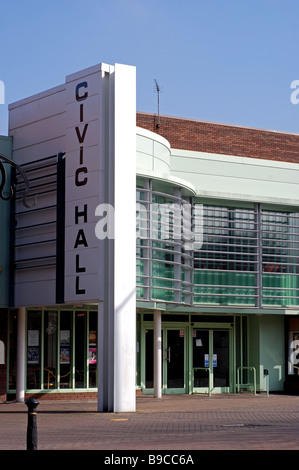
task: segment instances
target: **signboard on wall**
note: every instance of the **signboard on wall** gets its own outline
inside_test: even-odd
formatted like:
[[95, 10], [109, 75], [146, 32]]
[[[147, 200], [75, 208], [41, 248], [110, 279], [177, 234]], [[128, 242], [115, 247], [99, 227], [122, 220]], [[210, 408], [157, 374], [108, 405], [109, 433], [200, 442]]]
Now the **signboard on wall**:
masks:
[[76, 74], [66, 77], [66, 155], [65, 160], [66, 168], [65, 191], [65, 287], [64, 298], [65, 302], [98, 301], [103, 299], [102, 272], [104, 264], [100, 241], [96, 236], [95, 231], [96, 219], [95, 214], [97, 206], [102, 203], [103, 186], [104, 150], [104, 137], [105, 111], [102, 99], [104, 93], [103, 74], [101, 68], [92, 69], [88, 73]]

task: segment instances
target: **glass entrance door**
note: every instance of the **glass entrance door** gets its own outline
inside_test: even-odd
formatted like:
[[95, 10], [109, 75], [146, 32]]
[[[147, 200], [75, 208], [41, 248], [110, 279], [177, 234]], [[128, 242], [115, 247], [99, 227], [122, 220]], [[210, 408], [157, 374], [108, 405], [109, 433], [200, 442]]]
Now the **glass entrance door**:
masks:
[[214, 329], [216, 330], [193, 329], [193, 346], [193, 391], [201, 393], [225, 393], [230, 391], [230, 358], [229, 349], [230, 329]]
[[[233, 390], [233, 379], [232, 348], [229, 344], [232, 340], [232, 328], [228, 327], [208, 328], [195, 327], [191, 328], [178, 325], [171, 327], [167, 325], [162, 328], [162, 344], [163, 348], [162, 361], [162, 394], [207, 393], [228, 393]], [[142, 367], [141, 378], [143, 385], [144, 393], [152, 394], [154, 390], [154, 331], [150, 324], [148, 328], [144, 327], [144, 346], [142, 350]]]
[[163, 386], [165, 393], [186, 393], [186, 371], [185, 356], [185, 329], [172, 329], [166, 329], [164, 336], [164, 347], [163, 374], [164, 378], [163, 382]]
[[[186, 393], [187, 388], [186, 381], [186, 369], [187, 365], [186, 360], [186, 346], [187, 348], [186, 328], [163, 328], [162, 333], [163, 354], [162, 355], [162, 394]], [[145, 329], [145, 362], [144, 375], [145, 393], [152, 393], [154, 385], [154, 357], [153, 344], [154, 340], [153, 329]]]
[[229, 330], [214, 330], [213, 333], [213, 387], [216, 389], [220, 388], [222, 392], [229, 391]]

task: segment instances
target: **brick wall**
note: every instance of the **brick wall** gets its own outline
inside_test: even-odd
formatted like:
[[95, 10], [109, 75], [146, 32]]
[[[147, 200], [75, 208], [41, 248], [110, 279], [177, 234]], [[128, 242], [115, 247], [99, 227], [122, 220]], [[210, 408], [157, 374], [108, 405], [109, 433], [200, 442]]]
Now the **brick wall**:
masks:
[[7, 315], [7, 311], [2, 309], [0, 309], [0, 341], [3, 341], [5, 346], [5, 363], [4, 365], [0, 364], [0, 403], [6, 401], [7, 378], [7, 322], [8, 320]]
[[172, 148], [240, 156], [281, 161], [299, 163], [299, 134], [290, 134], [279, 132], [257, 129], [226, 125], [188, 119], [165, 116], [160, 116], [159, 125], [157, 128], [158, 120], [157, 115], [137, 112], [137, 126], [138, 126], [157, 133], [164, 137], [169, 141]]
[[81, 400], [79, 399], [86, 400], [97, 400], [97, 392], [89, 392], [85, 391], [87, 392], [75, 392], [65, 393], [61, 392], [57, 393], [53, 392], [49, 393], [29, 393], [29, 392], [25, 394], [25, 401], [29, 399], [30, 398], [34, 398], [38, 400], [38, 401], [47, 400], [62, 400], [60, 401], [67, 400]]

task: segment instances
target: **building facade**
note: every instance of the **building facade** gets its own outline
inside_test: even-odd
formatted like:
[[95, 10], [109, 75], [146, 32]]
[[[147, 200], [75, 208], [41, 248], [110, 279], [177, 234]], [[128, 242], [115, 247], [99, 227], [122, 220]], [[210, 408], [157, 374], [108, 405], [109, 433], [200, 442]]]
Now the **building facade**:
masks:
[[[128, 225], [134, 232], [134, 256], [126, 257], [126, 243], [114, 254], [122, 268], [122, 277], [134, 266], [134, 328], [126, 329], [126, 316], [118, 323], [114, 314], [120, 341], [127, 341], [117, 350], [114, 337], [114, 370], [123, 361], [132, 363], [134, 370], [134, 393], [153, 394], [158, 397], [164, 394], [263, 392], [267, 391], [297, 393], [299, 386], [296, 350], [299, 336], [299, 135], [253, 129], [137, 112], [134, 130], [135, 155], [126, 155], [126, 164], [134, 162], [134, 203], [128, 204], [137, 216], [133, 223], [124, 205], [120, 228], [121, 238], [126, 239]], [[95, 125], [96, 102], [89, 108], [82, 108], [95, 76], [95, 69], [66, 79], [66, 84], [10, 105], [10, 135], [1, 140], [0, 153], [12, 157], [27, 173], [31, 188], [27, 207], [22, 207], [23, 183], [17, 179], [14, 202], [1, 201], [1, 240], [0, 307], [1, 338], [5, 351], [5, 363], [0, 365], [1, 398], [14, 399], [22, 389], [26, 395], [50, 398], [94, 397], [98, 394], [99, 374], [113, 362], [102, 362], [111, 352], [105, 345], [109, 331], [101, 315], [102, 295], [93, 294], [83, 297], [87, 288], [85, 274], [90, 261], [92, 268], [88, 284], [104, 276], [109, 285], [109, 274], [98, 269], [111, 249], [106, 242], [110, 228], [107, 218], [89, 217], [88, 205], [76, 202], [73, 220], [77, 230], [71, 247], [71, 199], [67, 199], [67, 176], [74, 175], [79, 190], [90, 175], [95, 175], [91, 187], [101, 186], [100, 173], [106, 175], [104, 167], [96, 167], [98, 134], [106, 130], [96, 125], [95, 140], [88, 141], [90, 128]], [[120, 199], [126, 200], [130, 177], [124, 164], [117, 188], [121, 188]], [[90, 232], [102, 228], [104, 244], [96, 245], [90, 255], [85, 249], [90, 247]], [[68, 100], [70, 83], [74, 83], [75, 105], [69, 100], [69, 116], [62, 95]], [[69, 171], [67, 160], [77, 153], [80, 165]], [[120, 133], [113, 145], [124, 151], [126, 137]], [[125, 387], [125, 376], [119, 375], [116, 389]], [[131, 352], [126, 357], [128, 344], [133, 344], [134, 361]], [[78, 141], [75, 145], [68, 137], [72, 131]], [[110, 383], [108, 369], [101, 384]], [[112, 393], [107, 386], [106, 398]], [[86, 229], [87, 214], [90, 227]], [[66, 289], [71, 284], [74, 292]], [[97, 204], [106, 199], [96, 199]]]
[[[194, 243], [189, 252], [170, 241], [155, 241], [151, 254], [151, 276], [147, 277], [146, 249], [140, 249], [137, 259], [138, 272], [137, 287], [139, 293], [141, 342], [144, 346], [140, 382], [143, 388], [153, 373], [146, 358], [148, 336], [150, 356], [153, 318], [140, 297], [149, 295], [153, 302], [165, 301], [162, 319], [164, 358], [163, 363], [163, 389], [165, 393], [180, 392], [233, 392], [243, 389], [282, 391], [291, 392], [297, 390], [297, 358], [296, 354], [298, 321], [298, 194], [298, 136], [281, 133], [161, 116], [137, 113], [138, 126], [166, 137], [169, 144], [169, 176], [182, 179], [180, 198], [191, 203]], [[156, 202], [160, 197], [172, 204], [178, 195], [161, 188], [161, 178], [140, 181], [139, 199], [144, 200], [146, 191], [144, 185], [152, 185], [151, 201]], [[141, 142], [137, 147], [137, 174], [141, 175], [143, 170], [138, 170], [138, 163], [145, 162], [145, 151]], [[158, 229], [153, 239], [160, 239], [169, 222], [164, 218], [167, 223]], [[158, 164], [148, 161], [149, 175], [161, 165], [159, 156]], [[180, 377], [180, 387], [168, 378], [177, 373]], [[180, 342], [181, 346], [180, 358], [171, 354]], [[152, 285], [145, 288], [147, 278]], [[148, 149], [156, 147], [148, 143]], [[181, 367], [180, 375], [175, 367]]]

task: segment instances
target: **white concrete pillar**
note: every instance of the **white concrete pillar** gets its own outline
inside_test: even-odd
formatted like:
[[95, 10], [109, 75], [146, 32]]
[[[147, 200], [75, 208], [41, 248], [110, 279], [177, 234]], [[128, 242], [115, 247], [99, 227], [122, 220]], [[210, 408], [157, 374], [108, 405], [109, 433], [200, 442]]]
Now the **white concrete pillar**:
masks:
[[115, 209], [109, 213], [114, 216], [110, 223], [109, 236], [102, 238], [103, 256], [101, 262], [100, 280], [103, 291], [103, 303], [99, 304], [98, 316], [99, 323], [98, 406], [99, 411], [129, 412], [136, 411], [136, 71], [134, 67], [115, 64], [114, 68], [109, 68], [103, 86], [103, 94], [102, 105], [107, 107], [103, 121], [103, 149], [104, 160], [101, 167], [104, 171], [101, 190], [103, 201]]
[[16, 402], [24, 402], [25, 398], [25, 333], [25, 308], [19, 308], [17, 314], [17, 361], [16, 384]]
[[154, 398], [162, 398], [162, 335], [161, 310], [155, 310], [154, 313]]
[[136, 411], [136, 95], [136, 72], [134, 67], [123, 66], [115, 63], [114, 92], [115, 101], [114, 108], [114, 232], [114, 285], [109, 287], [114, 297], [114, 412], [121, 412]]

